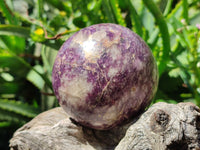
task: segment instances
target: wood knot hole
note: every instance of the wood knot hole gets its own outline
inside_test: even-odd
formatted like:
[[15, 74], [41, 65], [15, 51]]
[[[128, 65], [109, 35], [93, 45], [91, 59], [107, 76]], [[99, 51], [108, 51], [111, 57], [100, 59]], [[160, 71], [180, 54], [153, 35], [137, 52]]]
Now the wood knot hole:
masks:
[[150, 124], [151, 130], [155, 133], [163, 132], [164, 131], [168, 128], [168, 125], [170, 121], [170, 115], [168, 114], [164, 111], [160, 109], [157, 110], [153, 113], [151, 117]]
[[163, 127], [167, 125], [168, 124], [170, 119], [169, 116], [165, 111], [161, 110], [157, 110], [154, 114], [155, 120], [159, 125]]

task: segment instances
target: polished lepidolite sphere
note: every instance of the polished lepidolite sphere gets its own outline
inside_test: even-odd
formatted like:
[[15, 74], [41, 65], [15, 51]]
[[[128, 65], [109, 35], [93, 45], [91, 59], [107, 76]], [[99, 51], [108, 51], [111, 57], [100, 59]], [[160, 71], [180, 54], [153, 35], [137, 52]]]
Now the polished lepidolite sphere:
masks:
[[54, 91], [59, 103], [69, 116], [81, 125], [96, 129], [105, 130], [116, 126], [134, 117], [148, 105], [149, 105], [156, 91], [158, 82], [158, 76], [156, 63], [150, 49], [140, 37], [127, 28], [114, 24], [107, 23], [103, 24], [92, 25], [77, 32], [68, 39], [61, 47], [56, 57], [53, 69], [52, 79]]

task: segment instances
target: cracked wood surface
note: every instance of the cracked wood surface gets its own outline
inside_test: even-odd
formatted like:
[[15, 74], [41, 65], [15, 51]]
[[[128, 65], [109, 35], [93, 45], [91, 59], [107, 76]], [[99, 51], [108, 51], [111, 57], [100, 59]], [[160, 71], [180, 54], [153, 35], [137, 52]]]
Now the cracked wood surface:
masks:
[[49, 110], [40, 114], [15, 132], [12, 139], [10, 141], [10, 150], [24, 150], [28, 149], [33, 150], [61, 150], [65, 149], [80, 150], [180, 150], [195, 150], [200, 149], [200, 111], [198, 107], [191, 103], [168, 104], [159, 102], [153, 105], [145, 112], [128, 124], [108, 130], [103, 131], [86, 128], [74, 123], [60, 107]]

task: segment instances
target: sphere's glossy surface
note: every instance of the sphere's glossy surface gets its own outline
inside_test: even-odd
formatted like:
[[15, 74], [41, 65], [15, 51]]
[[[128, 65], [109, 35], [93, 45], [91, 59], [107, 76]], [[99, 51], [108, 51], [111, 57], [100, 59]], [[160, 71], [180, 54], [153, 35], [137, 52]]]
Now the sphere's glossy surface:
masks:
[[54, 91], [58, 99], [60, 104], [63, 108], [74, 120], [83, 125], [91, 128], [103, 130], [108, 129], [120, 124], [136, 115], [140, 110], [144, 110], [146, 106], [150, 103], [156, 91], [158, 82], [158, 76], [156, 63], [150, 49], [140, 37], [127, 28], [113, 24], [98, 24], [83, 29], [71, 36], [62, 46], [59, 51], [54, 64], [52, 78]]

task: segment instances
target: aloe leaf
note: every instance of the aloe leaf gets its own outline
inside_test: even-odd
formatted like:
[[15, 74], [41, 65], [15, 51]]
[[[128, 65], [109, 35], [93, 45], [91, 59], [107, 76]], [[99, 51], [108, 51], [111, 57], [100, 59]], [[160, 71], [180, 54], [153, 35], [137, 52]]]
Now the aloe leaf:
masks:
[[[44, 84], [44, 81], [41, 76], [34, 71], [32, 70], [31, 69], [27, 76], [27, 80], [28, 80], [32, 83], [40, 90], [42, 90], [44, 86], [45, 82]], [[37, 65], [33, 67], [33, 68], [42, 74], [44, 74], [44, 70], [43, 69], [40, 65]]]
[[[0, 35], [6, 35], [10, 36], [12, 35], [21, 37], [26, 38], [30, 38], [30, 28], [24, 27], [13, 25], [0, 25]], [[57, 40], [47, 40], [43, 42], [40, 42], [43, 44], [57, 50], [59, 49], [63, 42], [63, 41], [59, 39]], [[67, 34], [71, 33], [72, 32], [68, 32]]]
[[0, 121], [0, 128], [2, 128], [7, 127], [11, 125], [11, 122], [7, 121]]
[[64, 9], [64, 6], [62, 1], [48, 0], [44, 0], [45, 2], [50, 4], [54, 7], [57, 8], [61, 8], [61, 10]]
[[11, 11], [6, 3], [6, 0], [0, 0], [0, 7], [3, 13], [8, 20], [10, 24], [17, 25], [19, 21], [17, 19], [14, 15], [15, 14]]
[[133, 31], [134, 29], [136, 33], [142, 37], [143, 37], [143, 29], [142, 31], [143, 26], [141, 22], [140, 18], [135, 9], [131, 1], [129, 0], [125, 0], [126, 4], [127, 2], [128, 9], [130, 10], [131, 22], [133, 27]]
[[175, 8], [171, 11], [172, 12], [167, 15], [167, 20], [169, 20], [174, 17], [176, 18], [180, 18], [180, 17], [182, 14], [183, 9], [182, 6], [182, 1], [181, 1], [177, 4], [176, 4]]
[[26, 38], [30, 36], [30, 28], [26, 27], [23, 27], [15, 25], [0, 25], [0, 35], [13, 35], [21, 37], [25, 37]]
[[53, 90], [52, 87], [51, 81], [50, 81], [46, 75], [39, 72], [28, 63], [22, 58], [17, 56], [16, 54], [9, 50], [8, 50], [10, 54], [14, 56], [16, 58], [23, 64], [28, 68], [32, 70], [38, 74], [38, 75], [42, 77], [42, 78], [50, 89]]
[[160, 10], [154, 2], [153, 0], [143, 0], [143, 1], [147, 8], [148, 8], [155, 18], [160, 30], [162, 40], [163, 44], [163, 47], [161, 59], [160, 63], [158, 67], [159, 67], [159, 74], [162, 74], [165, 69], [167, 65], [166, 61], [167, 62], [170, 58], [169, 57], [171, 46], [170, 42], [170, 38], [168, 30], [168, 27], [164, 17], [163, 16]]
[[168, 15], [170, 11], [172, 6], [173, 0], [168, 0], [167, 3], [166, 7], [164, 11], [163, 15], [166, 16]]
[[64, 42], [63, 40], [59, 39], [57, 40], [47, 40], [43, 42], [40, 42], [43, 44], [56, 50], [59, 50], [61, 46]]
[[121, 9], [119, 8], [118, 1], [116, 0], [110, 0], [111, 9], [113, 10], [113, 13], [118, 23], [119, 24], [123, 26], [126, 26], [126, 24], [123, 17], [121, 13]]
[[183, 4], [182, 2], [183, 6], [183, 16], [187, 24], [188, 23], [189, 23], [188, 10], [188, 1], [187, 0], [183, 0]]
[[5, 36], [0, 36], [1, 43], [3, 44], [2, 48], [5, 49], [9, 49], [13, 52], [17, 54], [19, 54], [24, 53], [25, 49], [25, 39], [21, 37], [13, 36], [7, 36], [3, 35]]
[[[186, 32], [182, 23], [178, 21], [174, 16], [172, 19], [173, 23], [172, 26], [175, 33], [176, 33], [177, 39], [179, 39], [179, 41], [182, 45], [184, 47], [191, 48], [192, 47], [189, 41], [188, 36]], [[182, 28], [182, 31], [181, 32], [177, 30]]]
[[58, 51], [55, 50], [45, 46], [43, 46], [41, 53], [42, 58], [44, 65], [45, 70], [47, 70], [49, 76], [50, 75], [51, 75], [54, 62], [55, 59]]
[[4, 110], [0, 108], [0, 121], [16, 122], [24, 123], [29, 120], [28, 119], [28, 118], [23, 116], [19, 114], [14, 113], [6, 110]]
[[10, 94], [17, 93], [18, 90], [19, 92], [20, 86], [21, 88], [20, 84], [18, 84], [15, 82], [5, 82], [1, 83], [0, 89], [0, 93], [3, 94]]
[[42, 18], [43, 12], [43, 0], [37, 0], [37, 6], [38, 18], [42, 20], [43, 16]]
[[[40, 110], [39, 109], [32, 106], [18, 101], [12, 100], [6, 100], [0, 99], [0, 109], [2, 112], [5, 111], [9, 112], [14, 114], [14, 113], [22, 116], [32, 118], [36, 116], [36, 115], [40, 113]], [[1, 118], [3, 118], [2, 115]]]
[[113, 14], [112, 10], [110, 6], [109, 0], [103, 0], [102, 3], [103, 10], [105, 14], [106, 15], [109, 22], [112, 23], [116, 23], [115, 16]]

